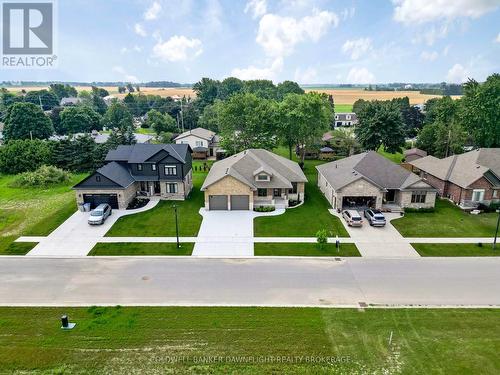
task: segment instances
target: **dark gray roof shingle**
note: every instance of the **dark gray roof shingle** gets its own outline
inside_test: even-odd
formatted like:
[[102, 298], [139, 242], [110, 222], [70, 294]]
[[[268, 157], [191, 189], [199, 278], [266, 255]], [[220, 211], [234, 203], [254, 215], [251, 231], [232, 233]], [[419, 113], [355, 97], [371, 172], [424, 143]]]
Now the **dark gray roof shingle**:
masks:
[[183, 163], [186, 161], [186, 158], [189, 151], [189, 145], [185, 144], [136, 144], [132, 145], [120, 145], [117, 149], [108, 151], [105, 161], [119, 161], [131, 163], [143, 163], [159, 152], [163, 150], [176, 159]]

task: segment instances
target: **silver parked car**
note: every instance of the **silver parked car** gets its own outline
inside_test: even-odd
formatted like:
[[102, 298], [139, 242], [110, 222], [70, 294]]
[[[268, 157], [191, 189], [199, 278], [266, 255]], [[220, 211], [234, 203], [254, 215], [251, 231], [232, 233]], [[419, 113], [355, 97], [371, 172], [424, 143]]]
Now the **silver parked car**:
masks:
[[112, 209], [110, 205], [108, 204], [100, 204], [93, 210], [92, 210], [88, 219], [88, 224], [93, 225], [98, 225], [103, 224], [108, 217], [112, 214]]
[[360, 214], [355, 210], [344, 210], [342, 213], [343, 218], [344, 218], [349, 226], [362, 226], [362, 218]]
[[364, 215], [365, 217], [368, 221], [371, 226], [385, 226], [386, 224], [386, 219], [384, 215], [383, 215], [381, 211], [374, 209], [368, 209], [364, 211]]

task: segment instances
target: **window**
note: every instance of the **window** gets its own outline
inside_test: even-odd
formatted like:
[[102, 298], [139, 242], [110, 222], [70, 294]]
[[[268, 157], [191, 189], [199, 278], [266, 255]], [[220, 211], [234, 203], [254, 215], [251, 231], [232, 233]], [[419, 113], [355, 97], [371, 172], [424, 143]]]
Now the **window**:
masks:
[[137, 164], [137, 169], [138, 171], [142, 171], [143, 169], [143, 168], [142, 164]]
[[267, 197], [267, 189], [258, 189], [257, 192], [259, 197]]
[[156, 171], [156, 164], [151, 164], [151, 167], [152, 171]]
[[165, 169], [165, 175], [175, 175], [177, 174], [176, 170], [176, 166], [168, 166], [166, 165], [164, 169]]
[[473, 192], [472, 197], [472, 201], [477, 202], [483, 201], [484, 199], [485, 190], [483, 189], [474, 189]]
[[269, 176], [266, 174], [260, 174], [257, 176], [257, 180], [262, 181], [267, 181], [269, 180]]
[[196, 147], [202, 147], [203, 145], [203, 141], [196, 141]]
[[96, 182], [101, 182], [101, 176], [96, 176]]
[[166, 189], [167, 193], [176, 193], [178, 192], [177, 188], [177, 184], [175, 183], [167, 183], [166, 185]]
[[492, 198], [493, 197], [494, 198], [498, 198], [498, 190], [493, 190]]
[[412, 203], [425, 203], [426, 199], [426, 192], [424, 192], [414, 191], [413, 193], [412, 191], [411, 202]]
[[297, 182], [292, 182], [292, 189], [289, 189], [289, 193], [292, 194], [296, 194], [297, 192]]

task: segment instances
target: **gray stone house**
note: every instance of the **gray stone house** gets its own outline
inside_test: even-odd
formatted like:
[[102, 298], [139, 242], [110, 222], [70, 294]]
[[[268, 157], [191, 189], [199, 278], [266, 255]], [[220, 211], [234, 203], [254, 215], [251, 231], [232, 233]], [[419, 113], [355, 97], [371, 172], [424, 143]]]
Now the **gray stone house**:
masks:
[[90, 203], [92, 208], [101, 203], [107, 203], [116, 209], [125, 209], [135, 196], [156, 196], [162, 199], [179, 200], [186, 199], [192, 188], [192, 168], [191, 149], [189, 145], [161, 144], [137, 144], [133, 145], [120, 145], [117, 149], [109, 151], [105, 159], [107, 163], [72, 188], [76, 191], [77, 204]]
[[434, 207], [436, 195], [436, 190], [415, 174], [373, 151], [368, 151], [339, 160], [317, 166], [318, 176], [318, 186], [334, 209], [356, 208], [360, 209], [369, 207], [383, 210], [398, 211], [405, 207], [420, 208], [427, 208]]

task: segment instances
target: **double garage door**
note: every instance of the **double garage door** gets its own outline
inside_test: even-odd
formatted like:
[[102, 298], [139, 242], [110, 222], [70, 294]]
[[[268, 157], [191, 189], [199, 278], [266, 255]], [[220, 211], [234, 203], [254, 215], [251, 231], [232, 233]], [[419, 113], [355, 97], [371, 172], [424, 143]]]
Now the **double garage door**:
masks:
[[209, 210], [229, 210], [229, 202], [231, 210], [249, 210], [249, 195], [209, 195]]
[[117, 194], [84, 194], [83, 197], [84, 203], [90, 203], [92, 210], [100, 204], [106, 203], [110, 205], [112, 209], [118, 209], [118, 199]]

